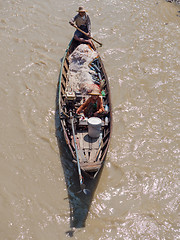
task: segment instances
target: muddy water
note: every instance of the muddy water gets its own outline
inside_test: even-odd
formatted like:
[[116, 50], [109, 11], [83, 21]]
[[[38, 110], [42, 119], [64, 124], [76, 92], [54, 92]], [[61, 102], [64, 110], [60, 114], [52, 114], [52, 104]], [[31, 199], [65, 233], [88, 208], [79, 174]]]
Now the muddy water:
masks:
[[[180, 28], [179, 6], [162, 0], [150, 1], [115, 0], [91, 1], [61, 1], [54, 0], [40, 1], [14, 0], [4, 1], [0, 0], [0, 40], [1, 58], [0, 71], [1, 75], [0, 88], [0, 113], [1, 117], [0, 126], [1, 133], [0, 140], [0, 158], [1, 162], [0, 175], [0, 239], [39, 239], [84, 239], [178, 239], [179, 233], [178, 211], [179, 205], [179, 101], [179, 86], [178, 82], [180, 74], [179, 46]], [[74, 31], [68, 23], [81, 3], [87, 8], [91, 18], [93, 36], [103, 43], [103, 48], [97, 48], [103, 59], [110, 82], [113, 112], [113, 130], [111, 144], [103, 171], [99, 179], [94, 182], [87, 182], [92, 194], [88, 197], [78, 192], [77, 171], [71, 163], [59, 126], [57, 106], [57, 85], [61, 59]]]

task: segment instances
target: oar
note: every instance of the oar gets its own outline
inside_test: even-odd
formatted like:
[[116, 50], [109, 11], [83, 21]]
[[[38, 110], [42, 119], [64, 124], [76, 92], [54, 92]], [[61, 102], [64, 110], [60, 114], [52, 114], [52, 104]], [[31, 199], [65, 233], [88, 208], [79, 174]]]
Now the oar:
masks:
[[78, 153], [76, 140], [74, 126], [74, 117], [72, 116], [72, 112], [70, 112], [70, 116], [72, 129], [74, 142], [76, 154], [77, 162], [79, 177], [80, 184], [81, 190], [82, 191], [86, 194], [89, 194], [90, 192], [90, 190], [86, 189], [85, 188], [85, 184], [83, 184], [83, 181], [81, 171], [79, 159]]
[[75, 25], [71, 25], [74, 27], [85, 35], [89, 38], [93, 40], [99, 44], [101, 47], [102, 45], [103, 44], [97, 41], [97, 40], [90, 36], [85, 32], [79, 28]]

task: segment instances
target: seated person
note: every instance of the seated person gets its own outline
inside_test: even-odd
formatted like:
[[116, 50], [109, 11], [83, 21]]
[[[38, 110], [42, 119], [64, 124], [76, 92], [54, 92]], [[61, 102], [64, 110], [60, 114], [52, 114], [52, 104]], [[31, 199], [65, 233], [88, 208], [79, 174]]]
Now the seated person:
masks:
[[103, 102], [101, 96], [100, 98], [100, 94], [98, 90], [94, 90], [90, 93], [88, 93], [92, 96], [84, 102], [77, 110], [76, 113], [79, 114], [82, 110], [84, 113], [85, 117], [87, 117], [89, 118], [94, 116], [95, 117], [99, 116], [102, 112], [104, 112]]

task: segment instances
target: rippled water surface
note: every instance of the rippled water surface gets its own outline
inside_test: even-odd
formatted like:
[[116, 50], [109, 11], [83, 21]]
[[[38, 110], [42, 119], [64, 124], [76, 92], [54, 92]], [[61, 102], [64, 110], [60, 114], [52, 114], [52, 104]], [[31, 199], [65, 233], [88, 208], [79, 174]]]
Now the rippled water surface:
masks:
[[[137, 1], [132, 0], [74, 1], [51, 0], [43, 1], [12, 0], [4, 1], [0, 0], [0, 47], [1, 51], [0, 112], [1, 117], [0, 126], [1, 133], [0, 140], [0, 155], [1, 159], [0, 182], [0, 239], [31, 239], [46, 240], [66, 239], [70, 237], [74, 239], [103, 240], [126, 239], [130, 240], [143, 239], [179, 239], [179, 161], [179, 112], [180, 48], [179, 42], [180, 36], [180, 6], [161, 0], [149, 1], [145, 0]], [[68, 23], [69, 19], [76, 14], [76, 9], [83, 4], [91, 17], [93, 37], [103, 43], [103, 47], [98, 49], [109, 77], [113, 112], [113, 128], [111, 142], [105, 165], [101, 174], [95, 182], [85, 182], [92, 193], [88, 197], [79, 192], [77, 169], [70, 162], [71, 158], [64, 143], [59, 125], [57, 106], [57, 85], [61, 59], [74, 31]]]

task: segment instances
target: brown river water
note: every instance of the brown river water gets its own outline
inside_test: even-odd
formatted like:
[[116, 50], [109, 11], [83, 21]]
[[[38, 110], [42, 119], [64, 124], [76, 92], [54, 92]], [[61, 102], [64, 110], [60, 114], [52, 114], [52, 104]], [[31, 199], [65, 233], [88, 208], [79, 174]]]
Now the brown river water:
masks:
[[[91, 240], [113, 240], [117, 239], [128, 240], [175, 240], [180, 238], [179, 203], [180, 190], [179, 161], [179, 107], [180, 53], [180, 7], [176, 4], [167, 2], [163, 0], [95, 0], [87, 1], [38, 0], [0, 0], [0, 103], [0, 162], [0, 240], [62, 240], [66, 239]], [[57, 86], [60, 67], [60, 61], [73, 35], [74, 30], [68, 23], [69, 19], [76, 14], [79, 5], [84, 5], [88, 10], [92, 23], [92, 33], [94, 38], [103, 43], [102, 47], [97, 46], [104, 63], [110, 83], [113, 115], [113, 126], [111, 142], [103, 170], [96, 181], [85, 182], [92, 193], [86, 196], [82, 193], [77, 193], [79, 189], [77, 170], [71, 162], [71, 157], [65, 145], [59, 123], [57, 105]]]

